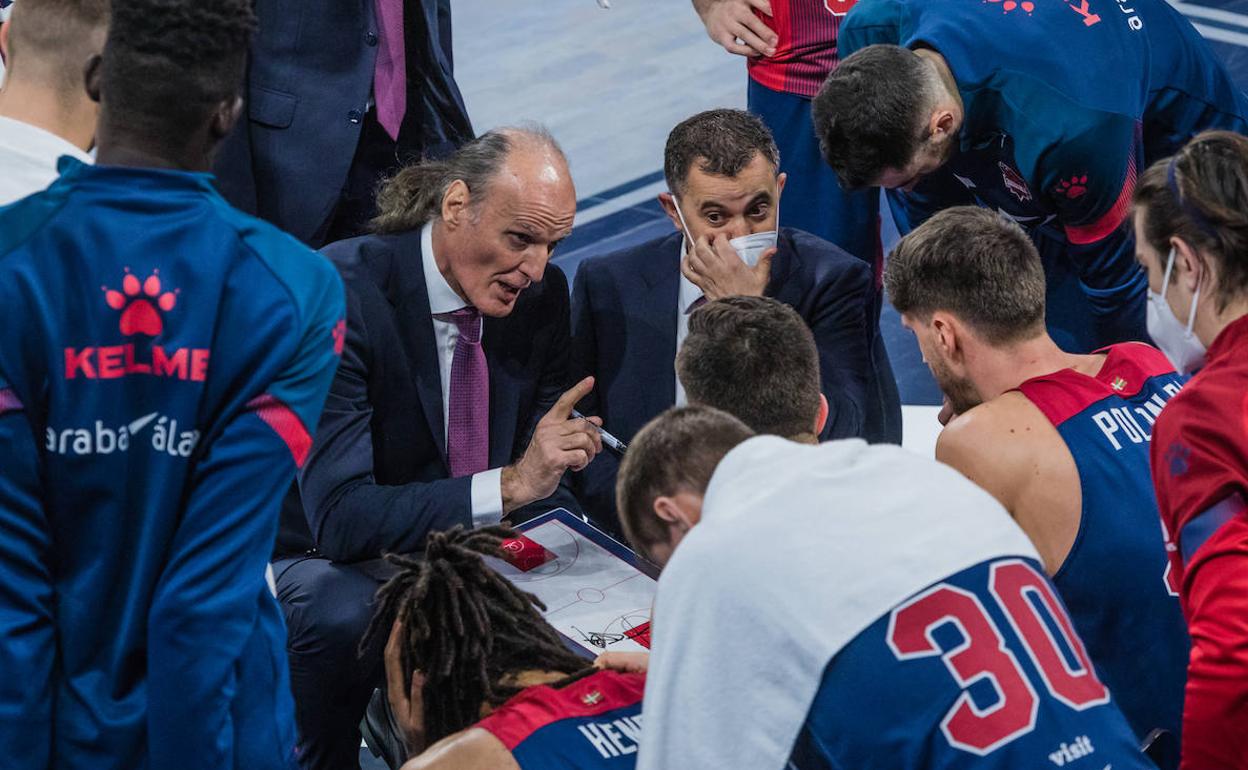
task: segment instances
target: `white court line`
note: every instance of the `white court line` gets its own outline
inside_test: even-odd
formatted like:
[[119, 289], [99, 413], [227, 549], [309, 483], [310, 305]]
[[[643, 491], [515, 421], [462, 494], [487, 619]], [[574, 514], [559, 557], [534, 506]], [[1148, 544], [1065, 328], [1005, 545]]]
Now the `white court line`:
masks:
[[1200, 24], [1193, 22], [1193, 26], [1200, 34], [1208, 39], [1238, 45], [1244, 47], [1248, 47], [1248, 34]]
[[1228, 11], [1175, 0], [1171, 0], [1170, 4], [1186, 16], [1205, 19], [1242, 27], [1248, 27], [1248, 15]]

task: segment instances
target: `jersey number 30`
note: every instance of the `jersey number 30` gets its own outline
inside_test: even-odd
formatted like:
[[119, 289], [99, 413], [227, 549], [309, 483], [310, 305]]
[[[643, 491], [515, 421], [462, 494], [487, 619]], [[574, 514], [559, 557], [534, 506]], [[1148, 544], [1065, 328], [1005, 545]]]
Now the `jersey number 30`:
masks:
[[[950, 584], [938, 584], [897, 607], [891, 614], [887, 638], [891, 650], [900, 661], [939, 655], [963, 692], [941, 721], [941, 729], [952, 747], [983, 756], [1034, 730], [1039, 703], [1036, 689], [977, 595]], [[1023, 561], [1009, 560], [992, 564], [988, 588], [1039, 673], [1044, 688], [1059, 701], [1077, 712], [1109, 701], [1109, 692], [1097, 677], [1083, 645], [1048, 582]], [[964, 641], [947, 649], [941, 649], [931, 633], [942, 624], [954, 624]], [[997, 693], [993, 705], [981, 709], [973, 700], [968, 688], [985, 679]], [[1056, 629], [1064, 647], [1072, 653], [1077, 665], [1072, 668], [1050, 629]]]

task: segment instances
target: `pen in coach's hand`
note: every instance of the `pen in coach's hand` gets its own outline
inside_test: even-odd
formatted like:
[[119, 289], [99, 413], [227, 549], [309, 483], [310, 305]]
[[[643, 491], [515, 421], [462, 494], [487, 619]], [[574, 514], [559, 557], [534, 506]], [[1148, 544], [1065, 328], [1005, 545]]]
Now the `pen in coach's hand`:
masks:
[[[616, 452], [622, 455], [627, 449], [627, 445], [616, 437], [601, 427], [595, 426], [604, 444]], [[576, 410], [572, 410], [571, 417], [578, 419], [585, 419], [585, 416]]]

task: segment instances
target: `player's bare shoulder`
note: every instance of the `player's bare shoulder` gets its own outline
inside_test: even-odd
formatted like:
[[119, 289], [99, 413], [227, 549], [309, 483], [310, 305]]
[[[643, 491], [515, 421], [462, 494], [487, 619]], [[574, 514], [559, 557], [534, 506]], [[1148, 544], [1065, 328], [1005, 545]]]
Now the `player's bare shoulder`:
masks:
[[401, 770], [520, 770], [520, 766], [500, 740], [484, 729], [472, 728], [447, 737], [430, 747], [419, 756], [409, 760]]
[[998, 498], [1007, 508], [1011, 507], [1011, 500], [1035, 471], [1038, 458], [1053, 450], [1064, 448], [1060, 437], [1043, 414], [1022, 393], [1011, 391], [981, 404], [951, 420], [938, 437], [935, 458], [953, 467]]

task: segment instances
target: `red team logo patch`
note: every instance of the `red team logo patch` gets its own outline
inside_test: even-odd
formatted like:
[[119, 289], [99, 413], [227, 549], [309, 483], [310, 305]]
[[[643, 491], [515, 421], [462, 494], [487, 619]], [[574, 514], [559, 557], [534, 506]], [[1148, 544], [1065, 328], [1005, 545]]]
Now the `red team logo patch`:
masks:
[[985, 0], [986, 2], [994, 4], [1001, 4], [1004, 13], [1009, 13], [1017, 9], [1021, 8], [1026, 14], [1030, 15], [1035, 9], [1035, 4], [1027, 0], [1020, 2], [1013, 0]]
[[845, 16], [856, 4], [857, 0], [824, 0], [825, 7], [833, 16]]
[[[1089, 27], [1101, 22], [1101, 17], [1090, 9], [1090, 0], [1061, 0], [1067, 7], [1077, 13], [1085, 26]], [[1036, 3], [1031, 0], [984, 0], [985, 4], [998, 5], [1002, 8], [1003, 13], [1007, 14], [1020, 9], [1030, 16], [1036, 8]], [[1134, 29], [1139, 29], [1142, 24], [1138, 25], [1138, 17], [1131, 17], [1130, 26]], [[1124, 13], [1132, 12], [1124, 9]], [[1046, 0], [1050, 3], [1055, 0]]]
[[1087, 184], [1088, 178], [1086, 174], [1073, 176], [1068, 179], [1061, 180], [1055, 189], [1055, 194], [1073, 200], [1083, 196], [1087, 191]]
[[175, 307], [179, 290], [163, 291], [159, 270], [155, 270], [142, 282], [126, 268], [120, 291], [101, 286], [106, 302], [110, 308], [122, 311], [119, 323], [121, 334], [128, 336], [143, 334], [149, 336], [158, 336], [163, 330], [162, 316], [157, 310], [168, 312]]

